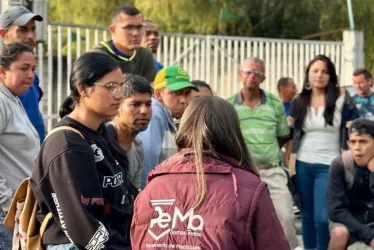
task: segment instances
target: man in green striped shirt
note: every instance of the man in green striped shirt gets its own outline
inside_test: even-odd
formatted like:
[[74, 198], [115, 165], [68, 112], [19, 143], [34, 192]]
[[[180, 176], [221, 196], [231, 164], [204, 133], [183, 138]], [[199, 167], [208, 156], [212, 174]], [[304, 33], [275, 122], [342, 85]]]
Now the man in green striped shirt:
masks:
[[241, 91], [227, 100], [234, 106], [238, 114], [243, 135], [250, 153], [259, 170], [261, 179], [267, 183], [278, 217], [282, 225], [292, 250], [299, 246], [296, 236], [293, 214], [293, 205], [292, 198], [287, 186], [288, 180], [285, 171], [281, 166], [281, 152], [280, 148], [290, 139], [290, 133], [283, 105], [279, 99], [274, 95], [261, 89], [260, 85], [265, 79], [265, 69], [264, 62], [258, 58], [253, 57], [245, 60], [238, 73], [243, 85]]

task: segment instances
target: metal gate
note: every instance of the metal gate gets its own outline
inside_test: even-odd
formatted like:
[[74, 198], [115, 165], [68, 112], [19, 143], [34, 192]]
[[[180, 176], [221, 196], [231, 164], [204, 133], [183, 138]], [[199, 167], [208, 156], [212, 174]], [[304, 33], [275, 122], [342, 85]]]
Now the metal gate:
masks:
[[[184, 66], [193, 79], [204, 80], [208, 82], [216, 94], [224, 98], [231, 96], [241, 88], [241, 84], [238, 79], [238, 69], [242, 61], [246, 58], [254, 56], [264, 60], [266, 79], [262, 86], [266, 90], [276, 93], [276, 83], [280, 77], [292, 77], [300, 88], [303, 81], [305, 68], [308, 63], [315, 55], [324, 54], [330, 57], [335, 64], [338, 74], [341, 74], [343, 67], [343, 42], [328, 42], [297, 40], [272, 39], [241, 37], [215, 36], [168, 34], [162, 34], [159, 49], [155, 58], [166, 66], [179, 65]], [[37, 72], [40, 76], [40, 84], [45, 93], [41, 107], [49, 131], [58, 119], [58, 110], [60, 105], [69, 92], [69, 76], [74, 60], [82, 54], [89, 50], [101, 41], [109, 39], [110, 36], [106, 28], [76, 25], [74, 26], [53, 22], [48, 25], [47, 34], [47, 44], [40, 43], [37, 48], [38, 64]]]

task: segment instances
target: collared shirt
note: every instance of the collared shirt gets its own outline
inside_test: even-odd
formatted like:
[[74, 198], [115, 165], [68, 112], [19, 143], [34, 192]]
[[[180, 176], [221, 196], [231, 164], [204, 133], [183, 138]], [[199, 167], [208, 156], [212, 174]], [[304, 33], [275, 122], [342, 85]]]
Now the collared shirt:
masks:
[[141, 184], [142, 189], [146, 184], [148, 174], [159, 164], [163, 161], [170, 157], [177, 152], [177, 147], [175, 141], [175, 136], [177, 129], [174, 123], [171, 110], [167, 109], [161, 102], [154, 98], [152, 98], [152, 117], [150, 122], [146, 130], [139, 133], [137, 137], [142, 141], [144, 153], [144, 166], [142, 171]]
[[269, 165], [267, 164], [277, 165], [281, 165], [281, 153], [277, 139], [288, 139], [290, 136], [290, 131], [284, 111], [283, 105], [277, 97], [271, 93], [261, 90], [261, 100], [259, 104], [251, 110], [244, 102], [241, 93], [241, 91], [227, 100], [233, 105], [237, 112], [240, 122], [241, 129], [248, 149], [252, 157], [256, 164], [260, 164]]

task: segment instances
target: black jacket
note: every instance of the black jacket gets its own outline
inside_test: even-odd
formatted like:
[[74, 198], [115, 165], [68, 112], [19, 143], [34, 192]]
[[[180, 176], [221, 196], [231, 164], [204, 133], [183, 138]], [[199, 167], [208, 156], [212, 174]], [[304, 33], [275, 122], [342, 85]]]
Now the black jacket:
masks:
[[333, 222], [340, 223], [346, 226], [351, 234], [357, 239], [364, 242], [369, 245], [372, 239], [374, 239], [374, 229], [368, 227], [367, 224], [374, 222], [374, 217], [370, 208], [373, 198], [372, 192], [369, 188], [373, 186], [374, 180], [374, 173], [372, 173], [365, 167], [360, 167], [355, 164], [353, 157], [350, 151], [347, 151], [333, 161], [330, 168], [329, 182], [328, 187], [328, 205], [329, 219]]
[[49, 224], [43, 237], [43, 243], [48, 245], [62, 244], [71, 242], [80, 249], [131, 249], [130, 244], [129, 231], [132, 215], [130, 204], [127, 194], [127, 167], [120, 164], [126, 164], [126, 159], [118, 159], [122, 156], [113, 157], [111, 146], [105, 138], [105, 125], [100, 126], [99, 132], [92, 130], [66, 116], [56, 126], [66, 125], [76, 128], [84, 135], [84, 139], [78, 134], [72, 131], [63, 130], [55, 132], [45, 141], [37, 158], [31, 181], [32, 189], [40, 207], [39, 221], [43, 219], [48, 212], [52, 212], [53, 220]]
[[106, 42], [102, 42], [90, 51], [94, 52], [98, 52], [106, 54], [112, 57], [116, 60], [124, 74], [134, 74], [142, 76], [149, 80], [150, 82], [154, 81], [156, 74], [156, 70], [154, 57], [152, 53], [149, 49], [140, 47], [135, 49], [133, 56], [129, 58], [125, 58], [117, 54], [116, 53], [111, 40]]

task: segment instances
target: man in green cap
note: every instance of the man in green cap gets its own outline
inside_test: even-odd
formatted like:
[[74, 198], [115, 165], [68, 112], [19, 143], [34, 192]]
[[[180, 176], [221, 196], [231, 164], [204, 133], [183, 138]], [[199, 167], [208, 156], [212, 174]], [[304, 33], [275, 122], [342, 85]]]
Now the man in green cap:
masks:
[[187, 72], [180, 66], [170, 66], [159, 71], [153, 83], [154, 91], [154, 97], [152, 100], [152, 117], [147, 129], [139, 134], [138, 138], [142, 140], [144, 152], [144, 164], [141, 181], [142, 189], [145, 186], [149, 172], [151, 172], [157, 165], [177, 152], [177, 147], [174, 141], [174, 137], [177, 130], [172, 118], [179, 119], [182, 115], [184, 113], [191, 90], [199, 91], [196, 86], [190, 82], [190, 78]]

